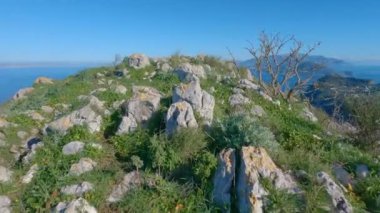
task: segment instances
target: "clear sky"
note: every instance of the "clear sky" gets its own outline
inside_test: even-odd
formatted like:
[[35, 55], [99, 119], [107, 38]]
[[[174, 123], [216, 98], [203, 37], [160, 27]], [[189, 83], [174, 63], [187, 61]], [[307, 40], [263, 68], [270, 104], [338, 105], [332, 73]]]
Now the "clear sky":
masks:
[[179, 52], [192, 55], [203, 53], [227, 57], [226, 47], [230, 48], [239, 59], [249, 58], [244, 49], [247, 45], [246, 41], [256, 39], [259, 33], [264, 30], [269, 33], [294, 34], [298, 38], [308, 44], [319, 41], [323, 42], [316, 54], [352, 60], [380, 60], [380, 0], [375, 0], [0, 0], [0, 62], [37, 61], [111, 61], [116, 53], [127, 55], [134, 52], [142, 52], [152, 56], [164, 56]]

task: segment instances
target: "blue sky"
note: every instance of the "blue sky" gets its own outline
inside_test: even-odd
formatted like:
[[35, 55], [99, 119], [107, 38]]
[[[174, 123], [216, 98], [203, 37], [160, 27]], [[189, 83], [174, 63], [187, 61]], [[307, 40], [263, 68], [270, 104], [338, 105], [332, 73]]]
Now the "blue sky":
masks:
[[203, 53], [227, 57], [226, 47], [230, 48], [238, 59], [249, 58], [244, 48], [249, 40], [255, 40], [260, 32], [264, 30], [269, 33], [293, 34], [308, 45], [321, 40], [322, 45], [315, 54], [353, 60], [380, 61], [380, 0], [235, 0], [94, 0], [0, 0], [0, 62], [39, 61], [111, 61], [116, 53], [127, 55], [134, 52], [142, 52], [152, 56], [164, 56], [179, 52], [192, 55]]

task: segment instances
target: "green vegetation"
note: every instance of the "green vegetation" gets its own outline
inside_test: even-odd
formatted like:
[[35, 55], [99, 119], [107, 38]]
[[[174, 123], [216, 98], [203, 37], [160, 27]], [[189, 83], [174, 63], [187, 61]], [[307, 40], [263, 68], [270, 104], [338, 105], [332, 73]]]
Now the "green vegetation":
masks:
[[[279, 101], [279, 105], [265, 99], [256, 91], [244, 89], [244, 94], [251, 102], [241, 107], [239, 112], [230, 107], [228, 100], [233, 93], [233, 88], [238, 87], [239, 79], [232, 76], [231, 63], [210, 56], [187, 57], [176, 54], [166, 60], [174, 68], [184, 62], [201, 65], [210, 65], [206, 79], [201, 79], [201, 87], [215, 97], [214, 119], [211, 127], [184, 128], [169, 137], [164, 134], [166, 113], [172, 102], [172, 88], [180, 83], [176, 74], [170, 71], [165, 72], [156, 67], [158, 62], [154, 62], [142, 69], [135, 69], [129, 66], [127, 59], [115, 67], [105, 67], [90, 69], [61, 81], [56, 81], [54, 85], [35, 85], [35, 90], [28, 98], [4, 104], [0, 109], [1, 113], [7, 115], [6, 120], [14, 125], [0, 129], [7, 139], [6, 147], [0, 147], [0, 163], [14, 171], [12, 184], [0, 184], [0, 193], [9, 196], [12, 200], [14, 212], [48, 212], [60, 202], [73, 200], [75, 196], [63, 195], [60, 191], [62, 187], [87, 181], [95, 185], [94, 190], [84, 193], [83, 197], [100, 212], [219, 212], [210, 199], [213, 186], [212, 180], [217, 166], [219, 152], [226, 148], [235, 148], [238, 154], [242, 146], [255, 146], [264, 147], [278, 166], [285, 171], [304, 172], [304, 176], [296, 181], [303, 192], [301, 197], [276, 189], [268, 179], [260, 182], [269, 193], [267, 197], [268, 203], [264, 210], [270, 212], [324, 212], [330, 201], [324, 189], [317, 183], [315, 175], [320, 171], [325, 171], [333, 176], [332, 165], [338, 163], [355, 178], [356, 164], [367, 164], [370, 173], [368, 178], [358, 180], [346, 195], [358, 213], [363, 210], [374, 211], [380, 208], [379, 169], [376, 146], [378, 140], [379, 96], [362, 96], [352, 99], [352, 103], [362, 103], [352, 108], [356, 116], [355, 122], [361, 127], [358, 135], [328, 133], [327, 128], [322, 122], [313, 122], [302, 117], [301, 112], [307, 105], [300, 101], [288, 101], [281, 97], [271, 97]], [[122, 110], [114, 104], [126, 101], [133, 95], [132, 86], [150, 86], [160, 91], [163, 96], [159, 108], [144, 128], [140, 126], [136, 131], [120, 135], [115, 134], [122, 117]], [[42, 131], [36, 131], [44, 128], [45, 124], [70, 113], [84, 106], [88, 102], [78, 99], [78, 95], [89, 95], [90, 93], [103, 102], [108, 112], [103, 114], [101, 132], [89, 133], [87, 125], [75, 125], [64, 134], [57, 133], [42, 135]], [[123, 178], [124, 174], [135, 170], [150, 183], [131, 189], [119, 203], [111, 204], [105, 202], [112, 190]], [[22, 164], [10, 150], [25, 146], [26, 141], [31, 135], [42, 139], [44, 146], [39, 148], [29, 164]], [[68, 175], [71, 166], [85, 156], [98, 163], [92, 171], [76, 176]], [[62, 147], [72, 141], [80, 141], [85, 143], [84, 150], [76, 155], [62, 155]], [[22, 184], [20, 180], [34, 163], [40, 168], [30, 184]], [[44, 116], [45, 120], [41, 121], [33, 120], [26, 112], [31, 109]], [[251, 110], [255, 105], [261, 106], [266, 113], [261, 117], [252, 115]], [[121, 85], [127, 88], [127, 94], [119, 94], [114, 91], [115, 85]], [[128, 73], [121, 77], [114, 75], [115, 69], [127, 69]], [[54, 107], [54, 112], [49, 113], [42, 110], [42, 106]], [[18, 136], [20, 131], [26, 132], [27, 137], [22, 139]], [[242, 76], [246, 76], [246, 70], [239, 68], [238, 73]], [[317, 118], [329, 118], [326, 114], [319, 112]], [[196, 111], [196, 119], [200, 124], [200, 115]], [[104, 148], [97, 148], [94, 144], [100, 145]], [[25, 147], [19, 155], [25, 154]], [[237, 200], [233, 193], [233, 202]]]

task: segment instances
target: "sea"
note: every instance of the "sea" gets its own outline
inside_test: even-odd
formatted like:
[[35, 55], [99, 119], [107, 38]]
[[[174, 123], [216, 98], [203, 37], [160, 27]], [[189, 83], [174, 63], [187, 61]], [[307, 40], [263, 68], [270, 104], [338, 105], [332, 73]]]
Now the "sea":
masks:
[[[0, 67], [0, 105], [7, 101], [11, 99], [14, 94], [21, 88], [32, 86], [36, 78], [42, 76], [60, 80], [77, 73], [84, 69], [89, 68], [96, 65], [79, 65], [77, 66], [65, 66], [59, 67], [55, 66], [51, 67]], [[358, 65], [347, 65], [343, 66], [338, 66], [333, 68], [336, 72], [346, 76], [355, 77], [355, 78], [372, 80], [375, 83], [380, 83], [380, 66]]]
[[75, 74], [89, 67], [85, 65], [75, 65], [77, 66], [49, 67], [0, 67], [0, 105], [7, 101], [11, 99], [14, 94], [21, 88], [28, 87], [32, 86], [36, 78], [42, 76], [50, 78], [59, 80]]

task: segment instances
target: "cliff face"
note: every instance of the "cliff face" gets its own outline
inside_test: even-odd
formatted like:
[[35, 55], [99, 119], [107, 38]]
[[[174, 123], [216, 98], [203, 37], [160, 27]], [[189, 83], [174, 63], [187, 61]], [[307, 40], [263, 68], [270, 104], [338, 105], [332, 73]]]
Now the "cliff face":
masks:
[[[365, 189], [376, 183], [379, 165], [371, 155], [347, 143], [348, 136], [343, 134], [338, 137], [321, 125], [319, 116], [302, 102], [289, 103], [264, 93], [245, 69], [236, 70], [229, 62], [207, 56], [189, 57], [176, 55], [168, 58], [152, 59], [142, 54], [134, 54], [113, 67], [101, 67], [87, 70], [61, 81], [39, 78], [33, 87], [21, 90], [16, 94], [14, 99], [3, 105], [0, 110], [0, 212], [46, 211], [63, 212], [200, 212], [216, 211], [231, 212], [268, 212], [277, 211], [294, 212], [317, 211], [352, 212], [366, 208], [376, 208], [372, 197], [367, 196]], [[360, 168], [360, 172], [355, 174], [356, 167]]]

